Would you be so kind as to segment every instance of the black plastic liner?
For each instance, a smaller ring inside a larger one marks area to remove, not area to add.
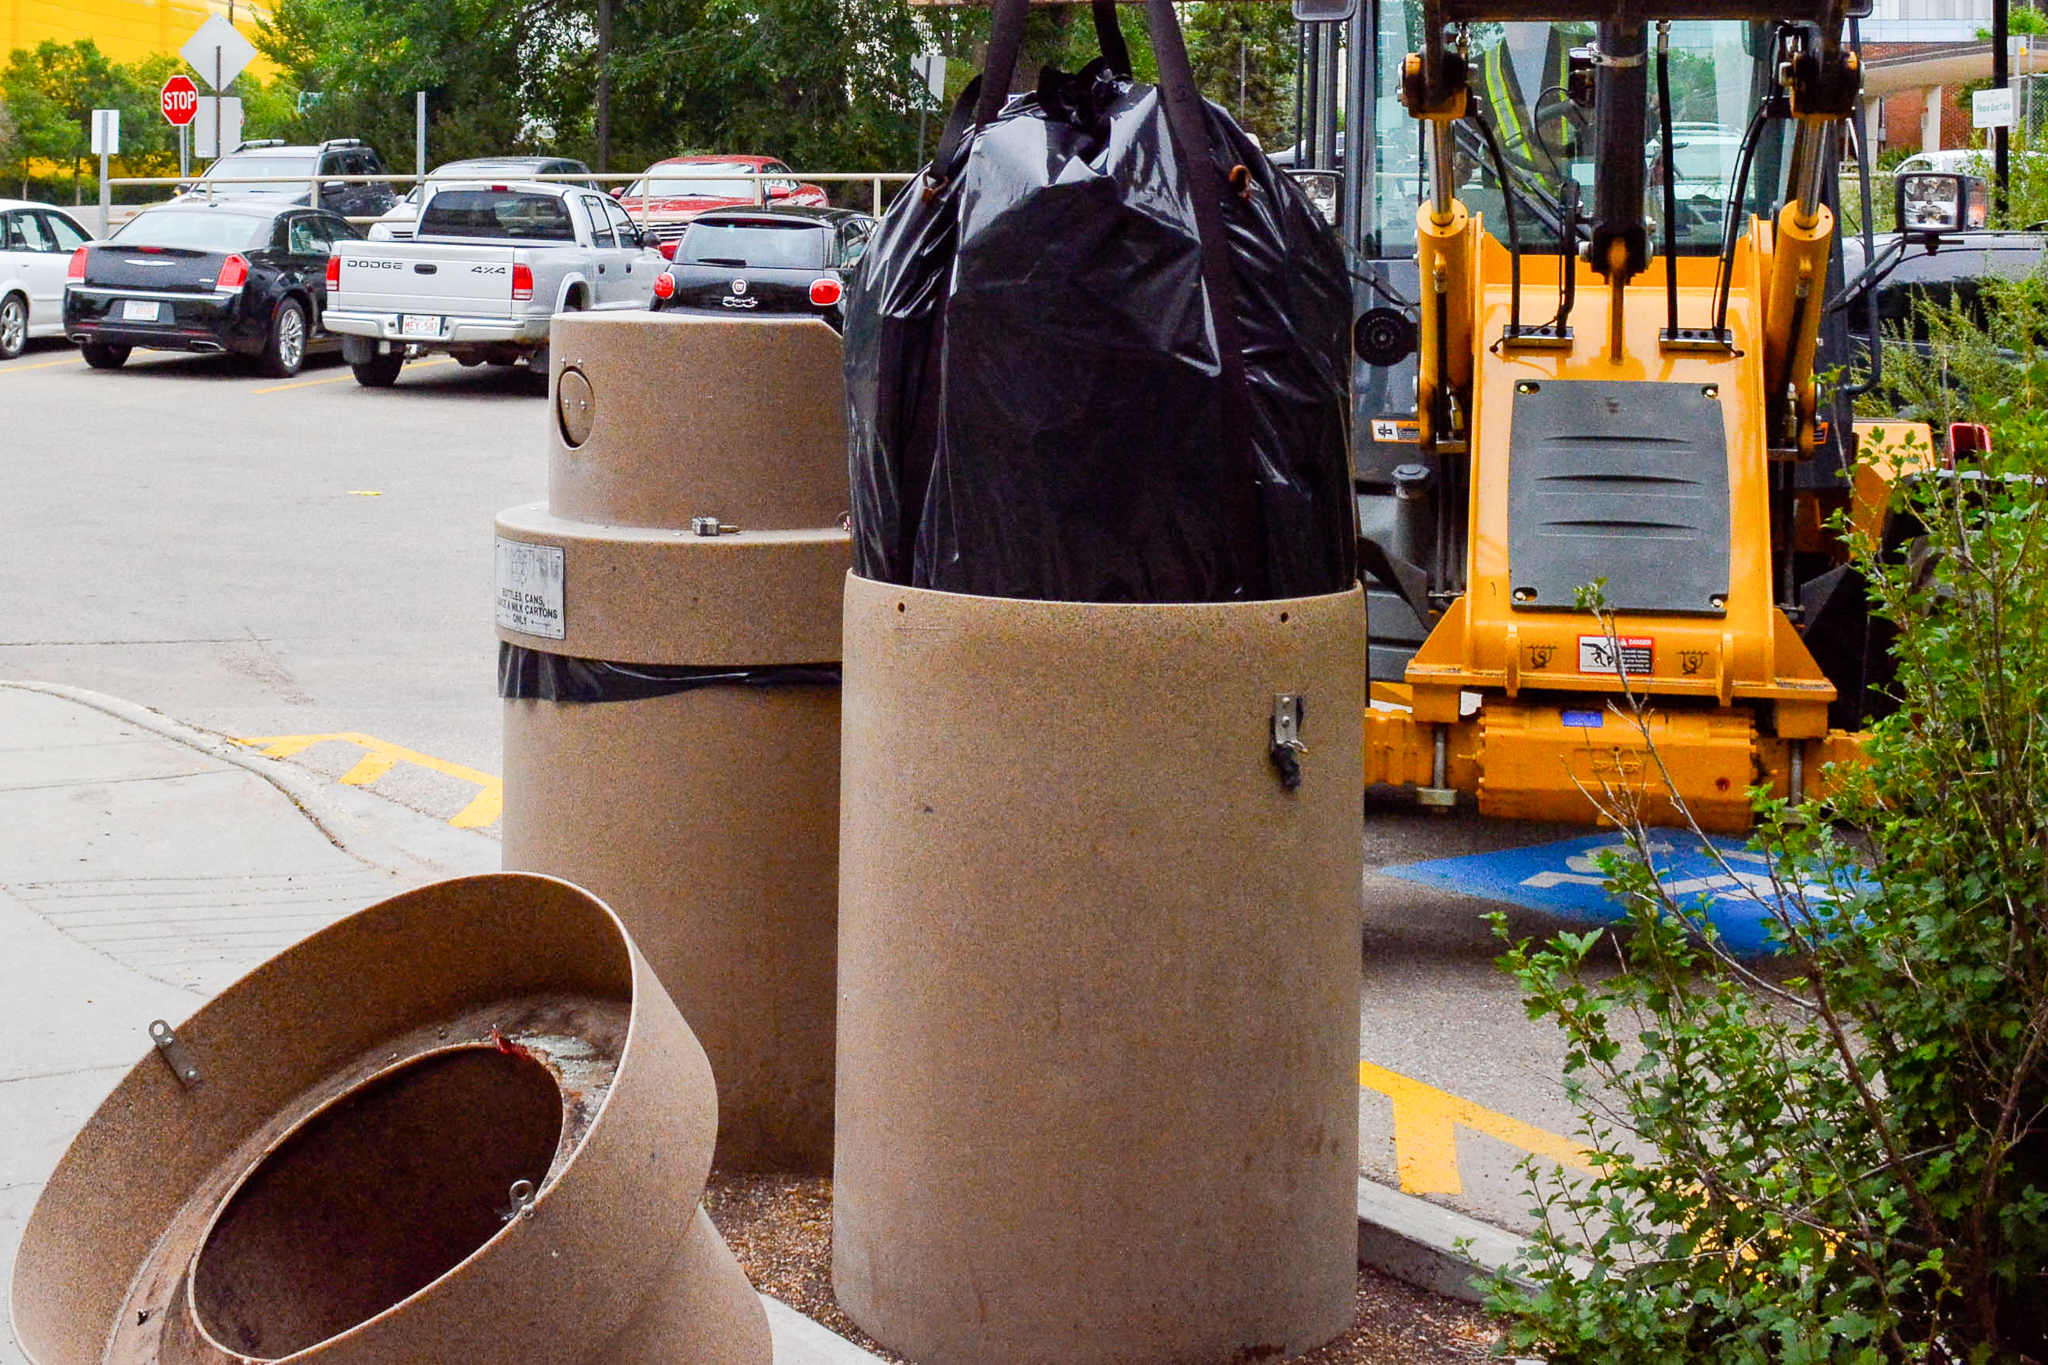
[[[1159,37],[1172,5],[1152,4],[1163,89],[1136,83],[1104,59],[1071,76],[1053,72],[977,127],[966,126],[971,86],[930,169],[886,213],[849,293],[845,327],[855,570],[869,579],[963,593],[1058,600],[1171,602],[1257,599],[1341,592],[1357,577],[1348,431],[1349,292],[1339,244],[1304,195],[1220,109],[1187,93],[1176,110],[1170,67],[1186,65],[1176,29],[1170,51]],[[1200,218],[1220,223],[1224,261],[1206,260]],[[1207,143],[1200,163],[1180,154],[1174,120]],[[1210,205],[1199,204],[1190,183],[1212,187]]]
[[[646,700],[708,687],[840,686],[843,677],[839,663],[750,667],[701,667],[627,664],[556,655],[500,641],[497,688],[502,699],[584,704]]]

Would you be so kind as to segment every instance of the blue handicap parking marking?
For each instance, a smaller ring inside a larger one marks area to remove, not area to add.
[[[1625,904],[1608,894],[1600,866],[1601,854],[1630,855],[1623,837],[1612,832],[1528,847],[1385,867],[1389,875],[1475,897],[1518,905],[1581,922],[1604,924],[1626,919]],[[1707,837],[1718,858],[1693,834],[1658,831],[1649,846],[1650,861],[1672,901],[1690,913],[1703,913],[1732,952],[1755,955],[1772,950],[1765,926],[1770,912],[1780,906],[1785,890],[1772,879],[1768,858],[1736,839]],[[1825,884],[1808,882],[1799,889],[1812,900],[1831,895]]]

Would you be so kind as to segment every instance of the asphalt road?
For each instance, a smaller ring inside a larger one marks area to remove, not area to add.
[[[360,734],[487,775],[502,772],[491,595],[493,518],[499,510],[545,497],[545,407],[524,373],[415,362],[393,390],[362,390],[335,357],[320,358],[294,381],[262,379],[236,360],[139,353],[119,372],[90,371],[71,348],[42,342],[0,371],[0,678],[89,687],[236,738]],[[1525,1019],[1515,987],[1491,963],[1501,948],[1481,917],[1493,905],[1382,874],[1380,866],[1560,839],[1583,831],[1430,817],[1399,806],[1367,809],[1360,1112],[1363,1170],[1383,1181],[1507,1227],[1526,1228],[1529,1202],[1515,1165],[1531,1150],[1568,1149],[1573,1122],[1557,1079],[1564,1049],[1554,1030]],[[404,761],[356,775],[379,794],[448,820],[477,798],[475,784]],[[298,747],[291,759],[338,779],[366,757],[360,744],[330,739]],[[1517,910],[1515,933],[1552,933],[1556,922]]]
[[[0,369],[0,594],[0,678],[58,682],[102,691],[236,737],[357,731],[492,774],[501,768],[491,589],[493,518],[501,508],[545,497],[545,400],[532,394],[526,372],[415,361],[392,390],[362,390],[336,356],[317,357],[295,380],[262,379],[238,359],[139,352],[118,372],[90,371],[73,348],[43,341]],[[408,768],[379,783],[379,791],[435,813],[452,814],[473,790],[440,774]],[[353,763],[346,745],[306,756],[315,766]]]

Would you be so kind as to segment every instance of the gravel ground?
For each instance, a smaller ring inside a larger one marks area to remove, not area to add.
[[[707,1210],[754,1286],[886,1360],[903,1361],[866,1336],[838,1307],[830,1287],[831,1183],[824,1177],[713,1176],[706,1193]],[[1355,1324],[1345,1336],[1297,1360],[1303,1365],[1446,1365],[1488,1358],[1501,1336],[1498,1324],[1472,1306],[1410,1287],[1369,1269],[1360,1268]]]

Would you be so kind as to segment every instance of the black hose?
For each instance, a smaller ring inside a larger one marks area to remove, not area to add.
[[[1747,184],[1753,156],[1768,118],[1771,97],[1767,94],[1758,106],[1740,146],[1736,173],[1724,211],[1723,237],[1716,279],[1716,305],[1714,317],[1714,333],[1717,338],[1725,335],[1727,313],[1732,282],[1732,264],[1738,237],[1738,215],[1747,195]]]
[[[1562,206],[1563,218],[1559,237],[1560,293],[1559,307],[1550,329],[1559,339],[1564,336],[1575,300],[1578,212],[1579,202],[1577,181],[1567,180]]]
[[[1515,188],[1509,179],[1505,155],[1494,128],[1482,114],[1478,103],[1469,103],[1469,118],[1479,127],[1493,161],[1502,193],[1511,262],[1511,283],[1509,337],[1518,337],[1521,331],[1521,260],[1517,217],[1515,209]]]
[[[1675,342],[1679,332],[1678,309],[1678,276],[1676,260],[1676,228],[1675,155],[1669,74],[1668,29],[1660,33],[1657,61],[1657,75],[1663,167],[1664,245],[1667,298],[1667,327]]]

